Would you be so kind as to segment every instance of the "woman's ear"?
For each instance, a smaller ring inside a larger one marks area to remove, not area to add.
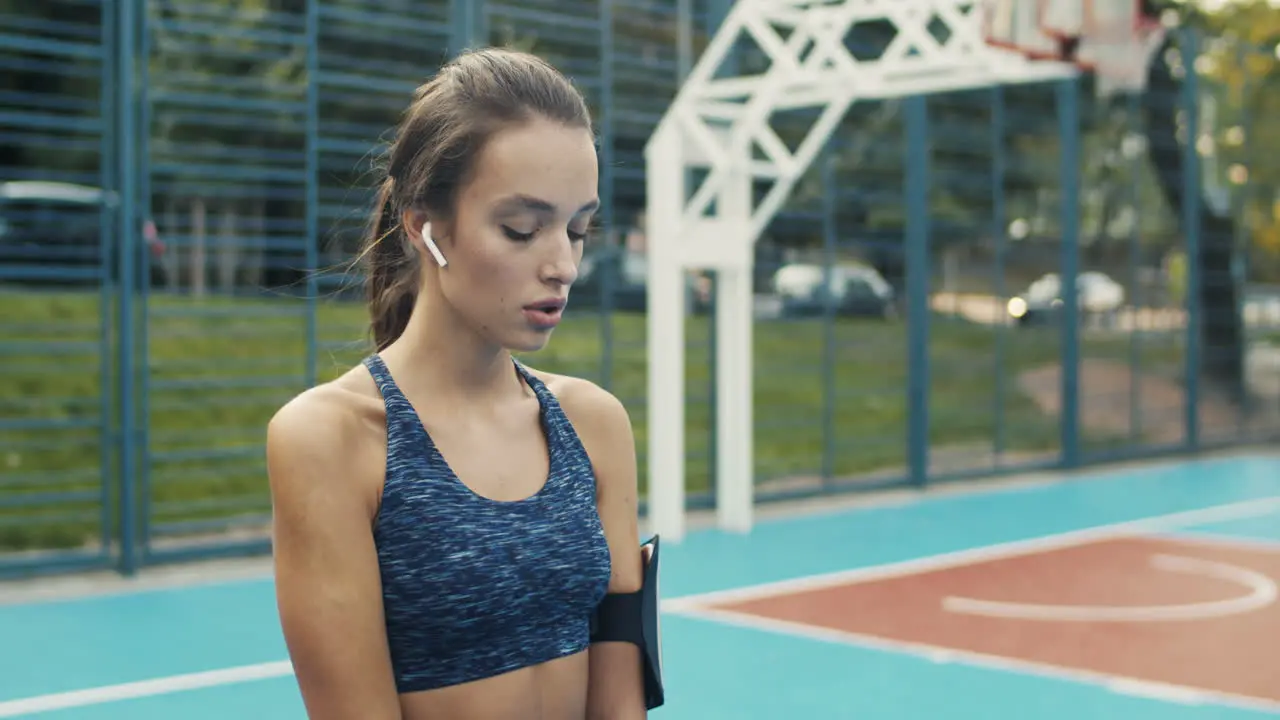
[[[407,210],[402,213],[401,221],[401,225],[407,238],[416,245],[420,245],[422,239],[420,234],[424,224],[430,221],[430,218],[426,212],[421,210]]]
[[[412,210],[404,212],[402,222],[406,235],[416,250],[425,250],[440,268],[447,267],[447,261],[441,252],[438,244],[431,230],[432,226],[429,215],[423,211]]]

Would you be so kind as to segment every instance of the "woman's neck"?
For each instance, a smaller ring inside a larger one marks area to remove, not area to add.
[[[436,398],[458,396],[460,400],[473,401],[479,398],[494,398],[509,397],[512,390],[520,390],[510,352],[482,337],[440,301],[425,301],[419,297],[410,320],[401,336],[380,353],[387,362],[400,367],[397,379],[405,375],[403,384]]]

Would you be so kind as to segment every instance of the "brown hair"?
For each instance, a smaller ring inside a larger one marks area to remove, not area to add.
[[[564,75],[535,55],[507,49],[489,48],[464,52],[444,66],[437,75],[417,90],[385,154],[384,178],[379,188],[363,252],[367,265],[367,295],[374,343],[380,351],[402,334],[411,316],[418,288],[417,255],[409,246],[399,218],[406,209],[423,209],[440,217],[452,217],[458,189],[469,180],[475,161],[488,139],[500,129],[540,117],[591,131],[590,113],[581,94]]]

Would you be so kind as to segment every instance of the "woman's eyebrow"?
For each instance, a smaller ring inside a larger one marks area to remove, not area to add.
[[[499,207],[508,208],[513,205],[521,208],[549,214],[554,214],[558,211],[554,204],[542,199],[522,194],[518,194],[503,200]],[[575,214],[579,214],[596,210],[601,202],[596,198],[583,205]]]

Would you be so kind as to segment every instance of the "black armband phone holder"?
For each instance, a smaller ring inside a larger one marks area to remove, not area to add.
[[[641,547],[648,550],[641,589],[631,593],[607,594],[597,608],[591,619],[590,642],[628,642],[636,645],[641,649],[646,709],[650,710],[662,705],[665,699],[662,676],[658,578],[659,558],[659,537],[655,535]]]

